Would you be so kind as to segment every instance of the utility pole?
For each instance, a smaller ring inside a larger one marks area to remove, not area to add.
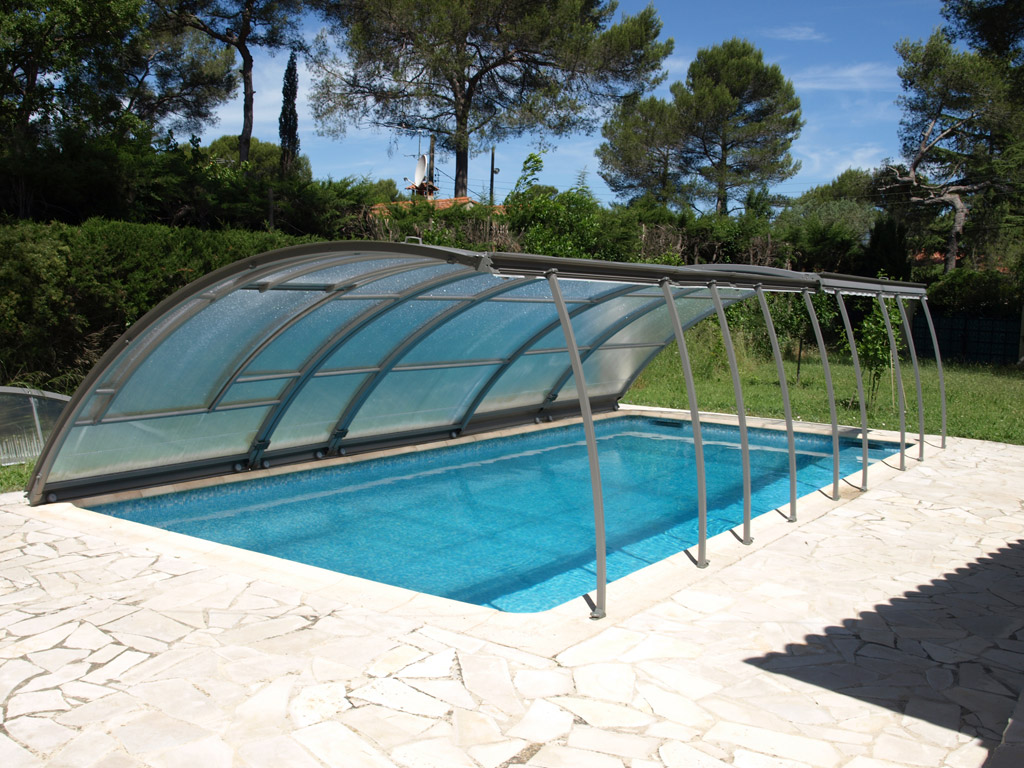
[[[428,190],[432,190],[428,194],[428,200],[433,200],[434,178],[435,139],[434,135],[430,135],[429,156],[427,174]]]

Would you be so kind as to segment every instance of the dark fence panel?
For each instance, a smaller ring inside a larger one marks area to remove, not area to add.
[[[1016,364],[1020,357],[1021,319],[991,318],[963,315],[946,315],[932,314],[943,359],[1000,364]],[[912,327],[915,347],[920,356],[934,358],[934,352],[926,320],[920,311],[914,315]]]

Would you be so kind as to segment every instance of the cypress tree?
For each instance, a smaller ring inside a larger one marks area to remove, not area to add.
[[[289,176],[299,155],[298,120],[296,105],[298,82],[296,55],[292,50],[288,61],[284,77],[282,93],[282,108],[279,120],[279,132],[281,153],[280,158],[280,170],[282,178]]]

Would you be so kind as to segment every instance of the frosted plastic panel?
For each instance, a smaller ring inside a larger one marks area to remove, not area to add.
[[[374,391],[357,413],[350,427],[349,438],[386,434],[431,427],[456,425],[482,385],[499,367],[492,365],[416,371],[391,372]]]
[[[500,285],[511,281],[491,275],[479,275],[434,288],[422,295],[426,297],[469,296],[475,295]]]
[[[605,294],[618,290],[623,286],[619,285],[609,286],[608,283],[571,280],[560,280],[559,285],[563,298],[568,301],[593,299]],[[553,301],[550,285],[546,278],[537,278],[536,280],[510,292],[503,295],[507,297],[544,299]]]
[[[305,274],[301,274],[284,283],[291,286],[298,285],[314,285],[343,283],[365,274],[405,264],[410,265],[419,262],[423,263],[424,259],[406,258],[393,258],[381,259],[362,259],[358,261],[336,265]]]
[[[477,274],[468,267],[457,264],[435,264],[431,266],[412,270],[371,282],[352,291],[347,295],[372,294],[395,294],[402,293],[414,286],[446,275],[450,275],[460,272],[465,272],[468,276]]]
[[[667,307],[663,300],[656,308],[640,316],[633,322],[612,336],[605,344],[624,344],[658,342],[664,342],[665,338],[673,333]]]
[[[50,481],[102,476],[119,472],[168,466],[189,461],[248,453],[253,438],[269,408],[262,407],[73,428],[62,447],[49,477]]]
[[[259,381],[236,383],[229,388],[225,396],[220,402],[220,406],[230,405],[248,402],[257,402],[277,399],[285,388],[293,379],[275,379]]]
[[[421,326],[457,303],[453,301],[428,300],[422,301],[411,300],[403,303],[373,320],[333,354],[320,370],[332,370],[379,365],[391,352],[394,348]]]
[[[477,409],[477,414],[514,409],[529,406],[541,408],[550,390],[570,365],[568,352],[559,352],[531,355],[525,355],[510,366],[492,388]],[[558,399],[576,398],[574,386],[571,382],[562,391]]]
[[[278,371],[296,371],[301,369],[306,361],[353,318],[382,301],[380,300],[339,300],[335,299],[316,309],[280,335],[248,366],[245,372],[248,375]]]
[[[584,363],[584,375],[589,396],[593,398],[603,396],[620,394],[641,366],[656,350],[648,347],[600,350],[591,355]],[[575,378],[571,376],[558,400],[571,398],[576,399]]]
[[[367,373],[324,377],[316,377],[308,380],[296,397],[271,436],[270,450],[302,446],[326,445],[337,422],[352,396],[366,379]]]
[[[116,395],[108,415],[142,414],[208,406],[228,376],[232,374],[254,344],[267,336],[289,316],[316,298],[322,297],[322,293],[241,290],[231,294],[205,308],[178,328],[144,361]]]
[[[653,299],[647,298],[635,298],[631,296],[622,296],[590,307],[571,318],[577,346],[587,346],[598,336],[625,316],[649,305]],[[566,343],[560,324],[536,344],[534,348],[538,349],[564,347]]]
[[[166,329],[172,327],[182,318],[197,308],[205,307],[211,303],[207,300],[197,298],[188,301],[173,310],[135,339],[126,351],[121,353],[116,363],[107,370],[97,384],[97,388],[111,386],[118,382],[123,372],[133,365],[136,361],[149,353],[156,338]]]
[[[505,303],[489,301],[468,309],[438,328],[422,341],[403,358],[403,363],[417,363],[485,359],[502,359],[509,356],[532,336],[551,323],[557,323],[557,310],[555,304],[527,303]]]

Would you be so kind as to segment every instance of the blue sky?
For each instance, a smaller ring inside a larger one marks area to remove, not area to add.
[[[674,54],[664,63],[669,76],[655,94],[667,97],[669,83],[683,80],[696,51],[734,37],[746,38],[763,51],[766,62],[779,65],[801,99],[805,125],[791,152],[803,164],[799,174],[775,189],[794,196],[813,186],[828,182],[848,167],[874,168],[885,158],[898,158],[899,82],[896,72],[899,61],[892,47],[900,38],[923,39],[942,23],[939,0],[821,0],[812,3],[801,0],[728,0],[716,3],[657,0],[653,3],[663,23],[662,37],[675,39]],[[419,148],[426,153],[428,138],[400,138],[396,143],[389,134],[371,129],[351,130],[342,140],[319,136],[305,100],[310,84],[309,75],[300,67],[299,117],[301,152],[310,158],[316,178],[359,176],[394,179],[402,189],[404,176],[412,177]],[[582,172],[597,197],[608,204],[616,199],[597,174],[599,167],[593,151],[601,142],[599,124],[593,134],[554,139],[555,148],[544,156],[545,169],[540,182],[563,189],[573,186]],[[259,52],[256,61],[255,137],[277,143],[282,81],[287,55],[268,56]],[[526,155],[535,148],[535,139],[525,138],[497,146],[495,192],[499,199],[512,188]],[[203,134],[203,142],[241,129],[241,96],[219,109],[220,123]],[[471,158],[469,174],[470,195],[478,196],[486,190],[490,159],[488,153]],[[454,158],[439,157],[437,165],[441,196],[451,196]],[[648,4],[643,0],[621,0],[619,13],[636,13]]]

